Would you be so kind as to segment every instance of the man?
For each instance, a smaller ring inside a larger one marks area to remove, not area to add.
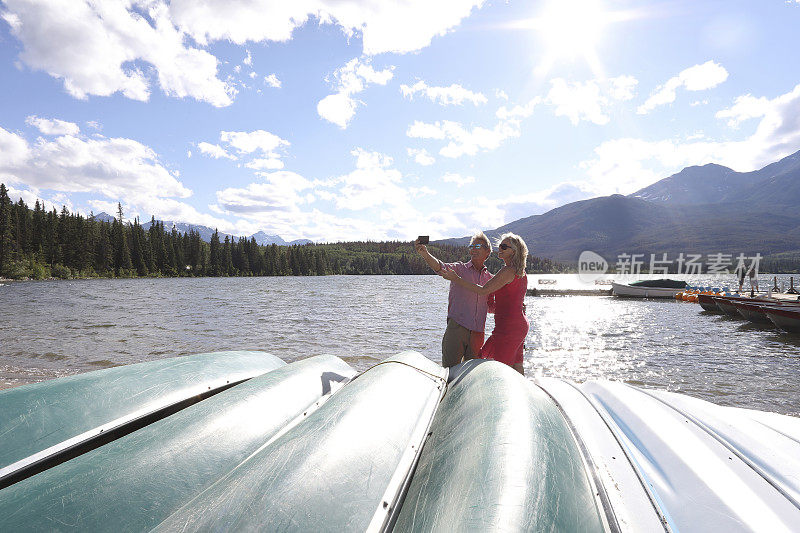
[[[456,284],[451,282],[449,292],[447,326],[442,342],[442,367],[451,367],[465,360],[476,358],[484,341],[484,332],[486,316],[490,304],[493,304],[494,296],[479,296]],[[471,238],[469,248],[470,261],[466,262],[444,263],[430,254],[426,246],[415,241],[416,251],[438,275],[445,267],[456,271],[460,277],[482,286],[493,276],[484,265],[492,250],[489,240],[483,232],[478,232]]]

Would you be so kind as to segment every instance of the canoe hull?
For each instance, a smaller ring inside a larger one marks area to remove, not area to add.
[[[322,531],[681,531],[793,530],[800,521],[800,418],[720,406],[683,395],[634,387],[620,382],[590,381],[580,384],[553,378],[528,379],[496,361],[473,360],[447,371],[417,352],[402,352],[347,380],[356,372],[333,356],[310,358],[264,372],[161,419],[0,490],[0,521],[6,530],[152,531],[197,530]],[[52,384],[33,386],[43,404]],[[0,432],[0,449],[13,440],[12,431]],[[132,386],[136,368],[126,378],[114,386]],[[60,420],[40,431],[59,429]]]
[[[773,324],[763,310],[763,305],[741,302],[734,302],[734,305],[739,313],[746,319],[754,323],[772,325]]]
[[[698,302],[705,311],[715,314],[724,314],[724,313],[715,302],[712,295],[704,294],[698,294]]]
[[[779,307],[765,307],[764,311],[771,322],[773,322],[776,327],[784,331],[794,333],[800,333],[800,311],[792,309],[787,309]]]

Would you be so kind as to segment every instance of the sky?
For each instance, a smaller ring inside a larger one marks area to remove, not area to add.
[[[544,212],[572,201],[618,193],[626,195],[692,165],[718,163],[742,172],[760,168],[800,149],[800,0],[569,0],[490,1],[482,0],[173,0],[0,0],[0,179],[13,197],[82,213],[115,212],[119,201],[127,218],[158,219],[206,225],[235,235],[265,233],[320,242],[458,237]]]

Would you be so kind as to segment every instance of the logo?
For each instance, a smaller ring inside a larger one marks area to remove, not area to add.
[[[590,283],[603,276],[608,270],[609,265],[605,259],[597,253],[588,250],[581,253],[578,260],[578,271],[579,279],[585,283]]]

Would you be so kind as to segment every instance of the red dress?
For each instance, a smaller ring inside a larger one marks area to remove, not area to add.
[[[527,287],[527,276],[517,277],[511,282],[493,293],[495,297],[495,327],[491,335],[481,349],[479,357],[499,361],[509,365],[523,362],[523,352],[524,342],[529,329],[529,322],[523,310],[523,305]]]

